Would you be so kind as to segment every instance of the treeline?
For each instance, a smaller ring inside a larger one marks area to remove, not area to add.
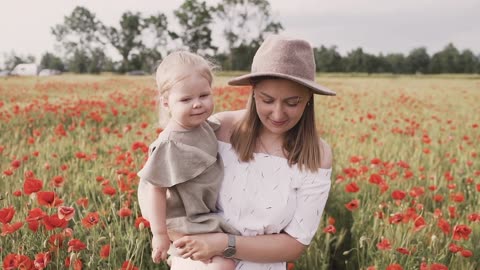
[[[94,13],[84,7],[76,7],[70,15],[64,17],[64,21],[52,27],[51,32],[57,43],[55,53],[47,52],[41,57],[40,65],[45,68],[81,73],[119,72],[142,71],[150,74],[164,55],[173,50],[186,49],[213,59],[224,70],[249,70],[253,56],[266,35],[270,33],[280,33],[283,29],[282,23],[272,18],[269,0],[221,0],[216,6],[208,6],[205,1],[193,0],[186,0],[173,12],[178,28],[172,29],[165,14],[160,12],[146,17],[140,13],[128,11],[122,14],[118,27],[104,25]],[[407,56],[400,53],[374,55],[365,52],[360,48],[351,51],[345,56],[340,55],[335,46],[329,48],[322,46],[315,48],[315,55],[317,62],[317,71],[322,72],[406,73],[480,73],[480,57],[469,50],[458,51],[453,44],[448,44],[443,50],[430,56],[424,47],[413,49]],[[35,61],[32,56],[22,57],[13,53],[6,56],[5,66],[9,70],[19,63]],[[212,38],[212,25],[220,26],[226,49],[220,50]],[[121,61],[113,61],[108,52],[115,51],[121,56]]]

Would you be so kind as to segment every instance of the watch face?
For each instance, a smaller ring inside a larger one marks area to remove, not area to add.
[[[231,258],[235,255],[236,251],[236,249],[232,247],[227,247],[223,252],[223,256],[226,258]]]

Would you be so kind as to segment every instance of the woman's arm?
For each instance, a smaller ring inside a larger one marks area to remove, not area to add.
[[[234,257],[238,259],[255,262],[263,263],[287,261],[294,261],[300,257],[306,247],[298,241],[286,233],[252,236],[236,236],[236,247],[237,251]],[[214,256],[222,256],[223,251],[227,246],[227,235],[223,233],[215,233],[211,234],[206,234],[183,236],[172,243],[178,248],[179,255],[185,258],[190,258],[194,260],[207,260]]]

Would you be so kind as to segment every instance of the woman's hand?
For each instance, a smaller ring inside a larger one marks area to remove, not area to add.
[[[210,234],[187,235],[180,238],[173,242],[173,245],[177,248],[178,256],[185,258],[190,258],[193,260],[207,261],[214,256],[221,255],[223,251],[227,246],[228,238],[226,234],[222,233],[208,233]]]
[[[167,252],[170,246],[170,240],[167,234],[154,234],[152,238],[152,259],[154,263],[159,263],[167,259]]]

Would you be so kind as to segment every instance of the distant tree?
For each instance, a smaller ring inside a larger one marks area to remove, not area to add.
[[[398,74],[407,73],[407,69],[406,60],[404,55],[400,53],[390,53],[392,54],[387,54],[385,57],[386,61],[390,67],[390,71],[395,74]]]
[[[221,0],[219,4],[215,7],[215,14],[220,20],[220,24],[224,25],[223,34],[227,42],[228,58],[223,63],[224,68],[228,69],[241,70],[249,69],[252,59],[248,56],[253,51],[255,51],[264,39],[265,35],[269,33],[279,33],[283,28],[282,24],[272,18],[271,7],[268,0]],[[246,57],[249,61],[245,62]]]
[[[64,71],[65,69],[64,63],[62,61],[60,57],[58,57],[51,53],[47,52],[42,56],[40,63],[40,65],[42,68],[49,69],[53,69],[61,71]]]
[[[18,64],[27,63],[34,63],[36,58],[32,55],[27,55],[25,56],[16,54],[13,50],[9,53],[5,53],[4,56],[4,66],[6,70],[11,70],[15,68]]]
[[[432,57],[430,65],[430,71],[433,73],[457,73],[461,72],[460,61],[460,53],[452,43],[449,43],[442,51],[435,53]]]
[[[116,48],[119,53],[122,57],[122,61],[121,70],[123,72],[128,70],[129,62],[129,57],[133,49],[139,49],[143,47],[141,36],[142,31],[143,27],[141,18],[140,13],[133,13],[128,11],[123,14],[120,21],[120,28],[118,29],[114,27],[108,27],[106,30],[106,35],[111,45]]]
[[[344,59],[345,69],[348,72],[366,72],[366,56],[362,48],[358,48],[348,53],[347,54],[346,58]]]
[[[410,51],[406,59],[407,71],[410,73],[427,73],[428,71],[429,66],[430,62],[430,56],[429,56],[425,47],[419,47],[421,48],[416,48]]]
[[[103,50],[97,48],[91,52],[86,52],[88,51],[79,49],[74,52],[73,57],[70,58],[68,65],[69,71],[76,73],[90,73],[97,74],[101,72],[106,64],[110,61],[105,54]]]
[[[105,54],[101,55],[99,52],[104,50],[107,41],[105,37],[105,26],[96,18],[95,14],[84,7],[77,6],[69,16],[65,16],[63,24],[58,24],[51,28],[52,33],[65,51],[65,55],[71,71],[79,73],[90,72],[98,72],[97,64],[103,62],[98,59],[105,59]]]
[[[316,70],[320,72],[338,72],[342,71],[342,58],[340,54],[336,51],[337,47],[336,46],[332,46],[328,48],[322,45],[320,48],[314,48],[314,52],[316,63]]]
[[[78,50],[92,51],[98,47],[103,48],[106,42],[103,34],[104,26],[96,17],[96,15],[84,7],[77,6],[69,16],[65,16],[63,24],[58,24],[51,28],[52,33],[56,39],[66,50],[67,54],[71,54]]]
[[[189,48],[190,51],[204,54],[209,50],[216,51],[216,47],[212,45],[212,39],[210,25],[212,23],[211,8],[208,8],[205,1],[189,0],[185,0],[181,6],[173,12],[180,25],[182,31],[177,34],[185,46]]]
[[[229,49],[242,44],[249,44],[253,41],[262,42],[266,33],[277,33],[284,29],[280,22],[273,20],[271,13],[271,7],[268,0],[223,0],[215,7],[215,13],[220,19],[224,26],[223,33],[227,41],[228,47]]]
[[[144,27],[142,31],[143,41],[144,46],[150,51],[155,51],[155,54],[161,55],[162,53],[166,54],[167,50],[166,46],[170,40],[178,38],[177,34],[168,30],[168,23],[166,15],[159,13],[143,19],[143,23]]]
[[[472,51],[468,49],[464,50],[463,50],[459,57],[458,65],[459,71],[459,72],[464,73],[476,73],[476,69],[478,62],[478,58],[474,55]]]

